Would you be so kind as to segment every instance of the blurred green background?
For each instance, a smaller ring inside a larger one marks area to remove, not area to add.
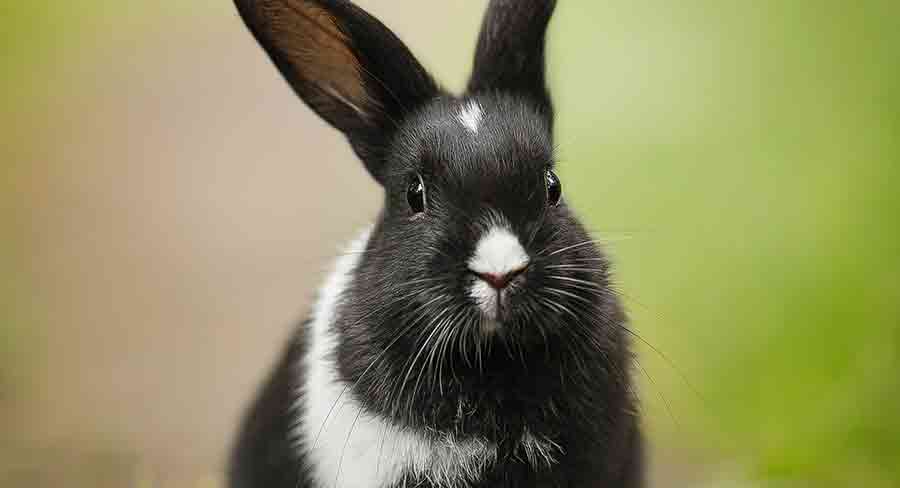
[[[896,1],[837,2],[583,1],[561,1],[550,41],[550,73],[557,106],[561,173],[568,197],[617,260],[617,278],[640,336],[641,389],[653,451],[653,486],[735,486],[900,487],[900,42]],[[339,138],[296,101],[236,18],[230,2],[6,2],[0,9],[0,154],[2,158],[0,270],[0,486],[217,487],[228,440],[240,412],[295,320],[302,316],[330,255],[375,213],[380,196]],[[449,88],[463,87],[484,3],[396,2],[359,2],[393,27]]]

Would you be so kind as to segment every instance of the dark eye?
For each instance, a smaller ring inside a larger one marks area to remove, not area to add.
[[[545,174],[546,185],[548,197],[548,205],[553,206],[558,205],[562,193],[562,189],[560,181],[553,171],[548,169]]]
[[[415,174],[410,177],[407,188],[407,200],[413,212],[417,214],[425,211],[426,203],[425,187],[420,175]]]

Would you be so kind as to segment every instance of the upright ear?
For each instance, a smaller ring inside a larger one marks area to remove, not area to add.
[[[438,86],[395,34],[369,14],[345,0],[235,0],[240,15],[281,73],[304,102],[330,124],[344,133],[354,149],[376,180],[383,183],[383,170],[387,147],[399,125],[412,111],[439,94]]]
[[[556,4],[555,0],[491,0],[484,18],[475,54],[474,69],[468,85],[468,91],[474,93],[491,91],[512,93],[529,99],[552,121],[552,105],[545,79],[545,35]]]

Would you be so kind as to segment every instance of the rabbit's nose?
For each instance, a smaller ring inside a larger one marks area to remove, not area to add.
[[[530,262],[529,257],[518,238],[507,226],[494,226],[486,231],[477,242],[474,252],[467,264],[470,272],[477,276],[494,290],[501,290],[508,286],[510,282],[524,271]]]
[[[498,290],[502,290],[517,276],[524,272],[527,266],[524,266],[506,273],[475,273],[479,278],[487,283],[492,287]]]

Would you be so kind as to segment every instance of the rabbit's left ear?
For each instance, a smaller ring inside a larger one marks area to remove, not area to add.
[[[545,80],[545,35],[556,4],[555,0],[491,0],[484,18],[476,49],[473,72],[468,85],[468,91],[474,93],[494,91],[524,97],[537,107],[552,122],[552,104]]]
[[[282,74],[302,100],[331,125],[342,131],[371,174],[382,184],[386,150],[400,124],[412,112],[439,94],[437,85],[397,36],[375,18],[346,0],[235,0],[240,15]]]

